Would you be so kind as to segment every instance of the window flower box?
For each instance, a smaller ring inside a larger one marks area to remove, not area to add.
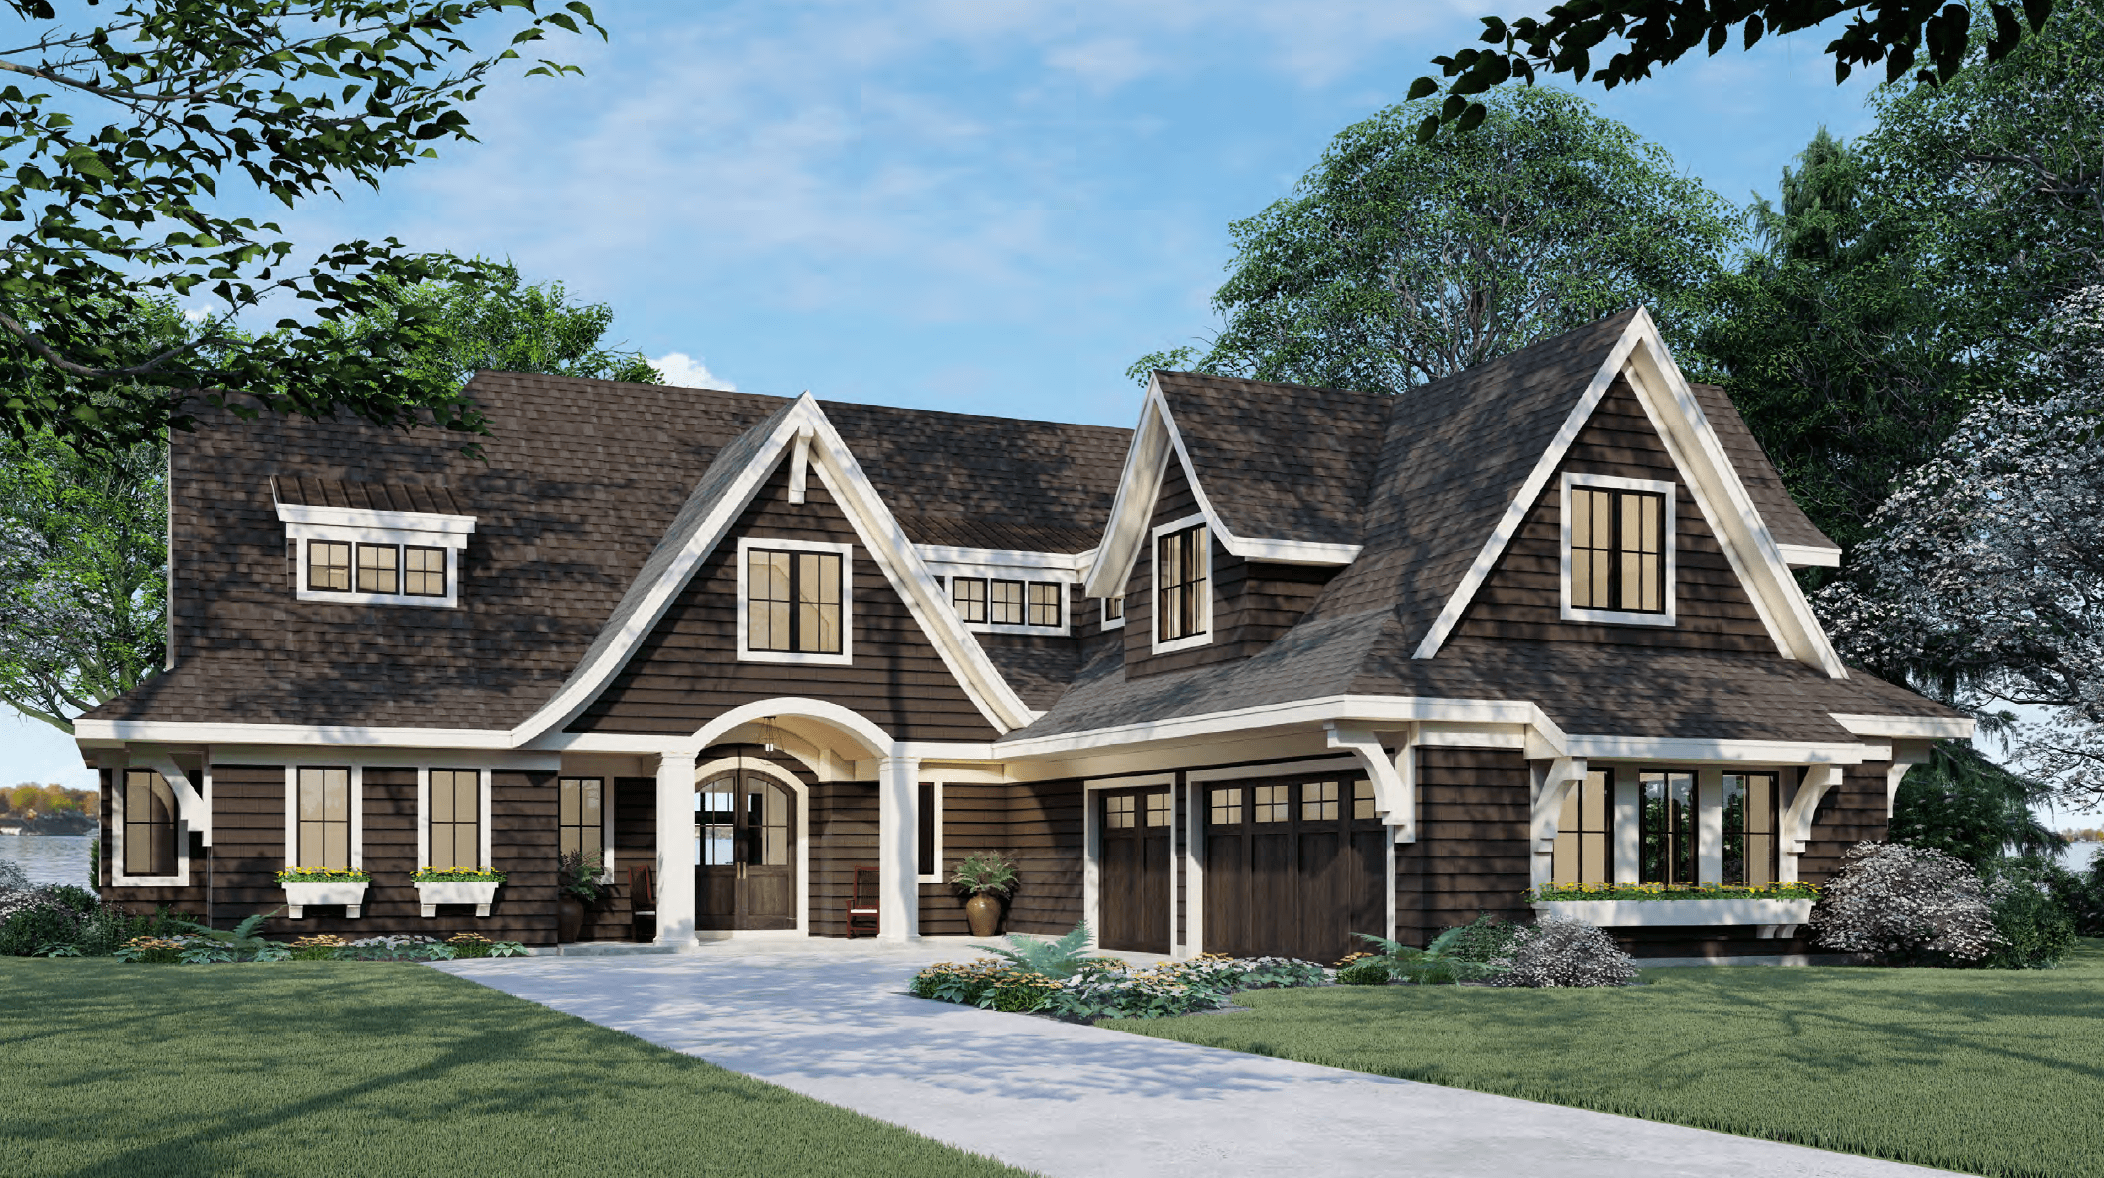
[[[442,868],[426,867],[418,871],[412,878],[419,893],[422,917],[434,917],[439,904],[474,904],[477,917],[487,917],[496,892],[506,879],[504,872],[475,868]]]
[[[370,882],[370,874],[358,869],[306,868],[287,868],[277,872],[277,881],[286,894],[287,917],[291,919],[302,919],[306,905],[345,905],[348,918],[360,918],[363,898]]]
[[[1538,916],[1581,920],[1602,927],[1737,925],[1793,925],[1808,922],[1818,889],[1809,883],[1780,883],[1764,885],[1552,884],[1530,889],[1525,897]]]

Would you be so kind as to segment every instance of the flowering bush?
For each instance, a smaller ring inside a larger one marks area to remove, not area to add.
[[[1867,841],[1846,851],[1843,870],[1828,884],[1810,922],[1816,942],[1829,949],[1876,954],[1890,964],[1927,964],[1981,960],[1999,943],[1986,890],[1979,876],[1964,862],[1939,850]]]
[[[338,951],[346,943],[341,937],[334,934],[317,934],[297,938],[290,946],[292,958],[299,960],[334,960]]]
[[[153,936],[139,936],[130,939],[112,955],[122,961],[161,964],[173,964],[179,961],[185,945],[177,940]]]
[[[1796,882],[1780,883],[1751,885],[1736,884],[1588,883],[1551,883],[1530,888],[1523,895],[1527,902],[1545,902],[1611,900],[1659,901],[1745,898],[1749,899],[1817,899],[1818,889],[1813,884]]]
[[[1232,992],[1248,989],[1325,984],[1328,974],[1318,963],[1282,958],[1237,959],[1211,953],[1188,961],[1175,961],[1137,970],[1117,958],[1083,958],[1067,978],[1053,978],[998,959],[982,959],[968,963],[941,963],[918,972],[908,987],[918,997],[1007,1011],[1035,1012],[1073,1021],[1089,1021],[1103,1017],[1159,1017],[1220,1008]]]
[[[1634,981],[1638,973],[1633,960],[1604,931],[1588,923],[1574,920],[1546,919],[1528,928],[1515,940],[1510,965],[1494,980],[1497,985],[1538,988],[1622,986]]]
[[[506,873],[489,868],[477,867],[444,867],[426,866],[418,869],[412,876],[412,882],[474,882],[503,883],[507,877]]]
[[[368,882],[372,879],[370,874],[362,869],[346,868],[285,867],[279,870],[274,877],[280,885],[288,883],[305,883]]]

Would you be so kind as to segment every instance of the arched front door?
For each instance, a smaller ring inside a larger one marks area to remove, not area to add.
[[[695,798],[696,928],[703,930],[753,930],[796,928],[795,796],[789,788],[765,775],[749,771],[727,771],[697,782]]]

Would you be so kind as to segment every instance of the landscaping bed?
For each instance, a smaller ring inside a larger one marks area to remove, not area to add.
[[[1250,992],[1236,999],[1252,1011],[1201,1019],[1106,1020],[1097,1025],[1147,1035],[1981,1174],[2048,1178],[2104,1177],[2104,1076],[2096,1052],[2104,1037],[2104,941],[2084,940],[2059,969],[1695,968],[1649,971],[1641,988],[1537,989],[1437,986],[1338,987]]]
[[[8,1178],[180,1178],[231,1175],[681,1175],[890,1174],[1020,1177],[1024,1172],[437,971],[331,960],[222,968],[150,970],[113,961],[0,958],[0,1048],[12,1075],[0,1144]]]

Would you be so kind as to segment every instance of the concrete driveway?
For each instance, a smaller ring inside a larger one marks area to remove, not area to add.
[[[680,955],[536,958],[447,962],[438,969],[1053,1178],[1410,1172],[1471,1178],[1718,1177],[1893,1178],[1941,1171],[1581,1110],[915,999],[902,989],[922,964],[974,956],[966,947],[721,943]]]

